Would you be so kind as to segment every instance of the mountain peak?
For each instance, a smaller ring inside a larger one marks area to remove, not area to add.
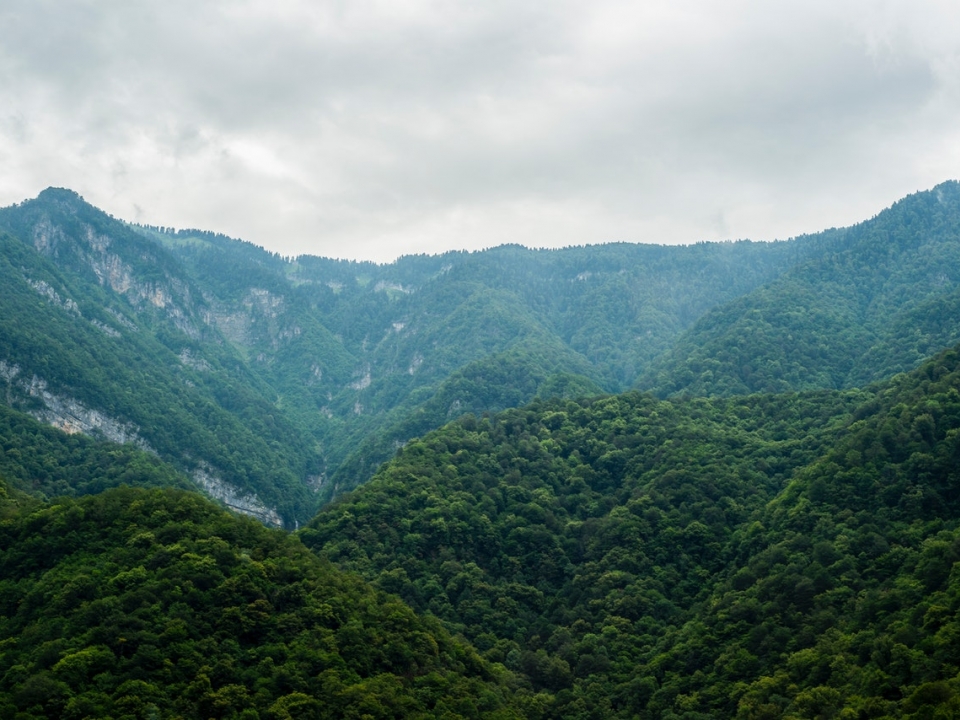
[[[82,206],[87,206],[89,205],[80,194],[72,190],[66,188],[48,187],[39,194],[36,199],[38,201],[55,203],[58,205],[75,210]]]

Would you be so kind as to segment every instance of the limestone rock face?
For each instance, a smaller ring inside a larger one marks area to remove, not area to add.
[[[76,399],[50,391],[47,381],[34,375],[29,378],[23,377],[19,366],[0,360],[0,376],[8,383],[7,396],[9,403],[16,395],[36,401],[22,404],[22,409],[39,421],[52,425],[70,434],[82,433],[121,444],[131,443],[144,450],[156,453],[139,434],[139,428],[133,424],[113,418],[98,410],[86,406]]]
[[[275,509],[266,506],[255,494],[243,493],[211,472],[211,467],[197,468],[191,475],[195,482],[211,497],[219,501],[228,507],[238,512],[255,518],[266,525],[280,528],[284,526],[283,520]]]

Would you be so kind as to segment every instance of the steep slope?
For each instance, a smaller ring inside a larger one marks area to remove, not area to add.
[[[22,511],[0,522],[0,716],[18,719],[108,717],[155,718],[519,718],[523,702],[504,685],[510,677],[481,660],[472,648],[452,638],[433,622],[417,618],[405,605],[311,557],[294,538],[227,514],[193,493],[123,489]]]
[[[270,387],[258,379],[204,319],[207,310],[200,293],[168,253],[66,191],[49,190],[34,201],[0,211],[0,226],[21,233],[20,239],[0,232],[0,388],[7,403],[70,432],[85,432],[152,451],[191,474],[195,482],[212,495],[269,523],[293,525],[313,512],[315,501],[304,480],[318,472],[318,460],[311,439],[274,409]]]
[[[627,710],[620,699],[613,709],[608,704],[642,656],[637,651],[674,632],[709,587],[736,559],[732,535],[752,518],[800,466],[818,457],[863,395],[829,395],[762,397],[719,403],[658,401],[647,396],[631,395],[576,402],[551,401],[479,420],[468,417],[409,445],[367,485],[323,510],[301,535],[303,542],[346,569],[358,571],[419,609],[433,613],[474,642],[490,658],[525,674],[535,687],[556,693],[556,717],[578,717],[577,707],[608,716]]]
[[[240,242],[202,232],[138,229],[177,254],[210,301],[214,322],[248,359],[250,367],[279,394],[285,412],[295,417],[319,439],[327,465],[323,496],[361,483],[400,444],[446,420],[448,408],[460,407],[480,412],[528,401],[552,385],[540,385],[558,373],[579,376],[578,384],[613,391],[629,386],[638,372],[705,310],[743,294],[778,275],[818,246],[816,242],[702,244],[689,247],[611,245],[542,252],[509,245],[483,252],[404,257],[388,265],[340,261],[304,256],[290,262]],[[476,372],[477,367],[499,365],[505,356],[519,371],[516,386],[501,373]],[[465,387],[455,375],[470,372],[474,391],[455,397],[452,389]],[[499,383],[481,388],[485,374]],[[481,397],[494,399],[489,406],[478,402]]]
[[[821,459],[804,469],[763,512],[756,528],[745,528],[737,543],[747,563],[715,589],[696,621],[686,624],[657,660],[658,670],[675,683],[658,701],[666,705],[697,692],[686,673],[691,664],[703,669],[700,708],[737,705],[738,717],[800,716],[949,718],[960,714],[960,655],[956,641],[960,628],[960,416],[960,354],[954,349],[884,387],[876,399],[859,409],[845,437]]]
[[[46,421],[142,444],[189,474],[208,492],[272,522],[295,526],[326,500],[365,481],[398,447],[463,412],[482,414],[556,393],[620,391],[636,381],[663,394],[850,387],[909,367],[958,337],[960,190],[950,184],[910,197],[864,225],[776,243],[704,243],[683,247],[617,244],[542,252],[508,245],[482,252],[406,257],[387,265],[302,257],[290,260],[243,242],[201,231],[127,226],[105,215],[66,190],[47,190],[36,200],[0,211],[6,285],[1,301],[12,308],[0,345],[0,372],[8,402]]]
[[[432,332],[442,345],[447,327],[460,328],[456,314],[470,313],[473,292],[481,288],[521,309],[572,351],[593,365],[601,385],[612,391],[629,387],[639,368],[668,347],[674,337],[708,309],[739,296],[782,273],[808,253],[814,244],[799,241],[778,243],[708,243],[679,247],[619,244],[551,250],[533,250],[506,245],[483,252],[405,257],[388,266],[336,263],[317,258],[298,258],[295,277],[304,282],[336,286],[325,298],[325,314],[329,326],[357,348],[377,342],[394,322],[403,322],[401,338]],[[469,350],[446,366],[446,372],[480,358]],[[378,301],[369,305],[356,303],[356,298],[366,294]],[[427,373],[433,365],[426,356],[418,372]],[[460,337],[442,350],[456,354]],[[371,326],[363,318],[379,314],[378,322]],[[374,291],[364,293],[362,282]]]
[[[391,456],[410,439],[418,437],[464,414],[479,415],[522,405],[537,396],[571,398],[601,395],[603,390],[587,377],[569,372],[563,352],[550,355],[518,347],[513,350],[488,356],[455,372],[440,384],[429,398],[410,410],[391,413],[400,420],[372,435],[356,437],[356,446],[332,475],[328,496],[355,489],[358,479],[365,479],[372,475],[380,461]]]
[[[960,184],[952,181],[905,198],[869,221],[840,232],[834,246],[744,297],[707,313],[643,374],[638,386],[665,395],[681,392],[702,395],[849,387],[880,379],[916,366],[922,359],[960,340],[960,315],[957,297],[960,290]]]
[[[39,422],[27,415],[0,404],[0,480],[6,481],[12,488],[43,500],[55,497],[93,494],[118,485],[196,489],[195,485],[189,478],[155,456],[129,443],[121,444],[106,440],[98,440],[78,433],[70,434]]]
[[[550,717],[949,717],[958,710],[960,659],[955,650],[960,615],[960,476],[956,473],[960,432],[960,353],[950,350],[913,372],[870,390],[663,401],[640,395],[537,404],[485,419],[465,418],[410,444],[367,485],[324,509],[301,535],[305,544],[344,568],[355,570],[470,638],[488,659],[504,663],[553,696]]]

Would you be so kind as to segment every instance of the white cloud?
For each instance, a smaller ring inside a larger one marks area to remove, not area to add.
[[[7,0],[0,9],[0,203],[16,202],[49,185],[69,186],[117,216],[165,225],[201,227],[233,234],[283,252],[389,259],[400,253],[481,247],[510,241],[539,247],[607,241],[685,242],[726,237],[773,238],[858,221],[906,193],[960,175],[958,64],[960,10],[945,2],[825,2],[561,0],[555,3],[402,1],[144,2],[113,0]]]

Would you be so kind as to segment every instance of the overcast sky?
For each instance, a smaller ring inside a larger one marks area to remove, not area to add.
[[[125,220],[225,232],[291,256],[301,253],[388,261],[401,254],[487,247],[507,242],[546,247],[614,241],[681,243],[703,240],[782,238],[866,219],[904,195],[960,176],[960,4],[951,0],[653,1],[584,0],[448,2],[425,0],[289,0],[210,2],[200,0],[0,0],[0,205],[18,202],[51,185],[73,188],[92,203]]]

